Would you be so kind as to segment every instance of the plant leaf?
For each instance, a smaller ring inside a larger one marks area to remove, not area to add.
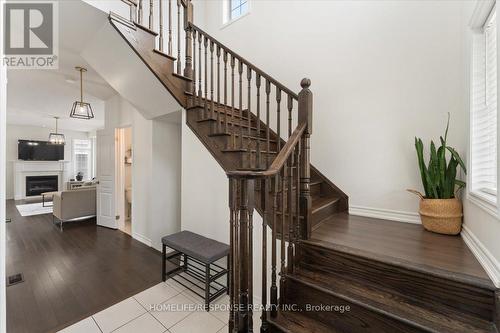
[[[450,151],[453,156],[458,162],[465,174],[467,174],[467,172],[465,164],[458,153],[455,149],[449,146],[445,147]]]

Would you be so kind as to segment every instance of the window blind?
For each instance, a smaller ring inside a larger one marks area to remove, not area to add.
[[[473,80],[471,132],[471,191],[489,196],[496,196],[497,186],[497,34],[495,8],[493,13],[486,22],[481,33],[475,35],[473,42]]]

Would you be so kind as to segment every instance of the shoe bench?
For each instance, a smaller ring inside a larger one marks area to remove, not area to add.
[[[162,238],[162,280],[166,282],[167,276],[205,300],[205,311],[209,311],[210,303],[225,293],[228,293],[229,279],[228,269],[214,263],[225,257],[227,258],[227,267],[229,267],[229,246],[225,244],[188,231],[182,231]],[[167,272],[166,267],[167,261],[177,266]],[[216,281],[226,275],[226,285]],[[173,250],[167,254],[167,247]]]

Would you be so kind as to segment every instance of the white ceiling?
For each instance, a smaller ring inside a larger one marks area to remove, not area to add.
[[[92,37],[106,22],[106,14],[79,0],[71,1],[61,0],[59,8],[59,70],[8,70],[7,102],[7,124],[53,127],[54,123],[53,116],[60,116],[59,127],[63,129],[67,129],[83,131],[91,131],[104,127],[104,101],[116,94],[109,84],[94,70],[87,64],[79,54]],[[79,74],[73,67],[82,66],[88,68],[88,72],[84,74],[84,99],[92,105],[96,117],[91,120],[84,120],[69,118],[70,109],[74,101],[79,100],[80,89],[79,82]]]

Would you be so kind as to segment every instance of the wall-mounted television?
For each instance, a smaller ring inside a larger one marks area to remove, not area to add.
[[[47,141],[23,140],[18,140],[18,159],[21,160],[44,161],[55,161],[64,160],[64,145],[58,144],[54,144]]]

